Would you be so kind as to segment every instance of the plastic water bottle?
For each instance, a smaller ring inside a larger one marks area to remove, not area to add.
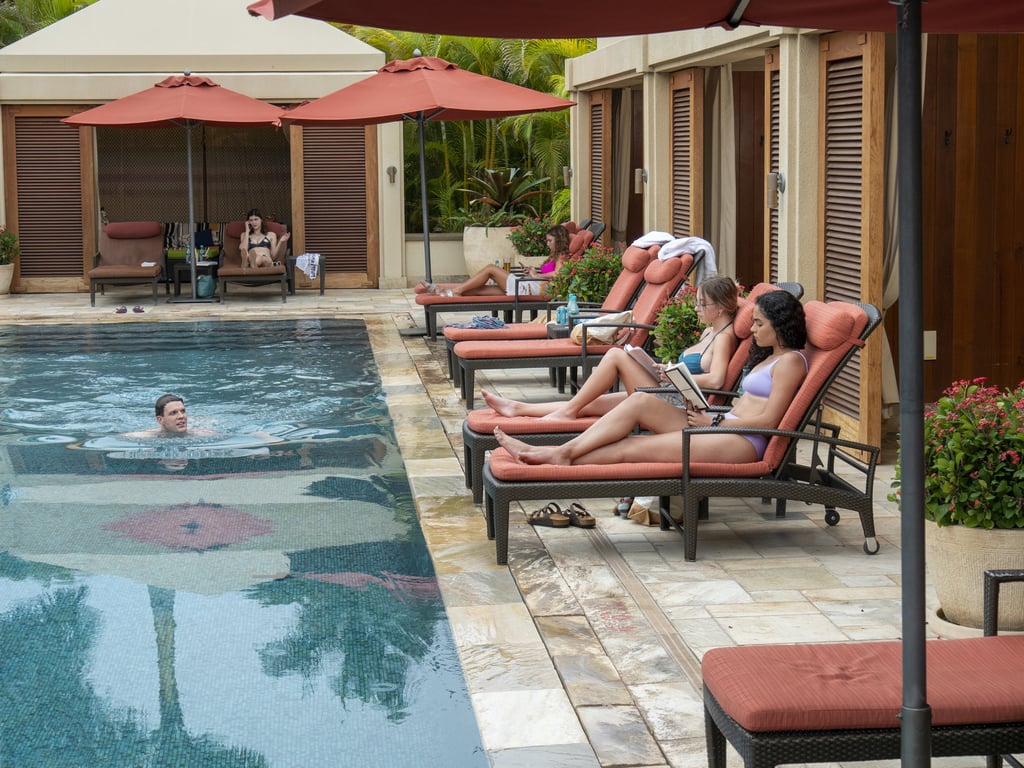
[[[561,306],[557,308],[556,317],[556,323],[560,325],[566,325],[568,321],[568,315],[567,310],[565,306]]]
[[[566,305],[567,314],[569,318],[570,323],[572,323],[575,317],[579,315],[579,308],[576,294],[570,293],[568,297],[568,301]]]

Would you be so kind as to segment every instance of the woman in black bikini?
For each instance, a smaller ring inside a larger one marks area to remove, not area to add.
[[[240,238],[240,255],[243,268],[258,268],[272,266],[275,262],[280,261],[278,254],[291,235],[288,233],[283,234],[279,240],[275,233],[264,229],[262,215],[258,209],[251,209],[247,215],[247,225]]]

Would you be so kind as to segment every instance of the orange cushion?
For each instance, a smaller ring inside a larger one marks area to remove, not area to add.
[[[529,465],[516,462],[505,449],[498,449],[492,452],[489,463],[492,474],[498,479],[516,481],[534,481],[613,480],[682,477],[682,464],[677,462],[654,462],[621,464],[560,466],[556,465]],[[717,464],[700,462],[690,464],[691,475],[698,477],[762,477],[771,470],[763,461],[746,464]]]
[[[646,249],[631,245],[627,247],[622,256],[622,262],[623,270],[628,270],[634,272],[640,272],[644,270],[650,262],[652,257],[651,253]]]
[[[112,222],[105,225],[103,231],[110,239],[137,239],[148,238],[161,235],[163,230],[162,226],[159,222],[145,221],[135,222]]]
[[[863,317],[863,312],[854,305],[840,302],[826,304],[818,301],[807,302],[804,308],[809,342],[818,348],[828,350],[834,349],[854,337],[854,329],[858,316]]]
[[[465,422],[473,432],[492,434],[495,427],[500,427],[508,434],[551,434],[581,432],[596,421],[596,416],[576,419],[541,419],[530,417],[506,417],[498,415],[492,408],[476,409],[468,413]]]
[[[705,685],[728,714],[745,729],[753,732],[880,728],[898,729],[901,704],[901,644],[897,642],[750,646],[712,649],[703,656],[702,671]],[[1024,663],[1024,636],[995,637],[928,641],[927,646],[928,697],[934,726],[976,724],[1024,721]]]
[[[418,305],[435,305],[476,304],[495,305],[499,308],[513,309],[515,297],[508,295],[493,294],[489,295],[451,296],[441,296],[431,293],[416,294],[415,300]],[[519,304],[540,303],[548,302],[552,299],[546,295],[524,295],[519,296]]]
[[[531,323],[511,323],[502,328],[462,328],[450,326],[445,326],[443,332],[446,339],[457,342],[461,341],[478,340],[484,341],[501,340],[548,339],[547,324]]]
[[[670,280],[677,278],[679,274],[680,262],[683,259],[689,259],[689,263],[692,263],[692,255],[688,254],[684,254],[678,259],[674,258],[670,258],[663,261],[659,260],[652,261],[645,271],[644,278],[646,282],[653,284],[662,284]]]
[[[545,339],[535,340],[471,341],[458,342],[453,348],[456,355],[463,359],[497,359],[528,358],[535,357],[541,360],[545,358],[574,356],[580,358],[582,363],[582,346],[569,339]],[[588,342],[587,348],[588,354],[599,354],[605,352],[614,345],[596,344]],[[537,367],[544,367],[543,362],[538,362]]]

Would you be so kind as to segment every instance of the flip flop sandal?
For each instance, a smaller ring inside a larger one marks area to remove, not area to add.
[[[596,520],[582,504],[574,502],[569,505],[567,512],[570,521],[570,525],[583,528],[593,528],[596,524]]]
[[[633,497],[621,497],[617,503],[614,512],[615,516],[624,516],[628,514],[632,505]]]
[[[528,514],[528,519],[529,525],[558,528],[568,527],[570,524],[570,516],[564,513],[558,505],[554,503],[550,503],[545,506]]]
[[[119,314],[123,314],[127,313],[127,308],[124,306],[119,306],[114,309],[115,313]]]
[[[145,312],[144,308],[140,305],[136,305],[133,309],[132,311],[135,313],[143,313]]]

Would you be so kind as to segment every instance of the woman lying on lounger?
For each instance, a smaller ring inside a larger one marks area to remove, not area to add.
[[[714,415],[689,409],[682,410],[650,393],[634,392],[585,431],[565,444],[556,446],[533,446],[510,437],[496,427],[495,434],[500,444],[518,461],[529,464],[598,464],[658,462],[682,462],[682,448],[679,432],[688,427],[717,426],[724,421],[736,427],[777,428],[807,373],[807,361],[800,351],[806,343],[806,329],[802,304],[786,291],[775,291],[758,297],[753,310],[752,343],[749,364],[750,373],[742,381],[743,393],[729,412]],[[691,455],[699,461],[717,463],[744,463],[756,461],[763,457],[767,442],[764,436],[708,433],[693,436],[690,443]],[[637,427],[650,434],[633,435]]]
[[[541,295],[546,292],[546,282],[534,280],[516,282],[517,275],[506,271],[496,264],[485,266],[466,281],[456,286],[448,288],[431,283],[420,283],[414,290],[418,293],[433,293],[441,295],[469,296],[476,295],[514,295],[518,289],[519,294]],[[548,259],[539,268],[529,267],[525,268],[522,276],[534,278],[553,275],[568,255],[570,243],[569,231],[563,225],[556,225],[546,232],[546,240],[550,254]]]
[[[572,419],[591,416],[601,416],[622,402],[638,388],[656,386],[648,371],[624,350],[616,347],[604,354],[599,364],[571,400],[540,403],[526,403],[501,397],[485,390],[482,395],[486,403],[500,415],[536,417],[548,419]],[[736,348],[737,340],[732,328],[737,309],[738,287],[731,277],[717,276],[703,281],[698,287],[695,307],[699,319],[707,326],[696,343],[685,350],[680,358],[702,389],[719,389],[724,386],[730,360]],[[608,392],[620,380],[625,392]]]

